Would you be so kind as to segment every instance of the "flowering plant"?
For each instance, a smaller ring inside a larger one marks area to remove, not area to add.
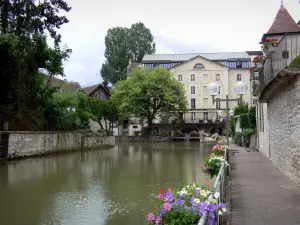
[[[209,224],[212,225],[217,214],[221,214],[226,211],[226,206],[222,203],[217,203],[220,194],[216,192],[214,196],[210,202],[208,202],[208,198],[211,193],[205,186],[200,186],[196,184],[188,185],[179,190],[173,190],[170,188],[166,191],[162,188],[158,197],[160,202],[158,203],[159,209],[157,213],[148,213],[148,222],[152,225],[156,224],[160,225],[164,224],[181,225],[188,225],[192,224],[197,223],[205,211],[205,210],[209,210]]]
[[[212,178],[215,176],[217,176],[220,170],[222,163],[225,163],[225,165],[229,165],[228,164],[225,159],[224,156],[219,156],[214,154],[210,154],[204,161],[204,163],[202,166],[202,170],[205,174],[210,175],[211,179]]]
[[[224,156],[225,153],[228,147],[227,145],[221,144],[217,144],[213,146],[212,149],[212,153],[216,156]]]
[[[270,46],[277,46],[278,39],[265,39],[263,42],[263,46],[264,48],[268,48]]]
[[[258,55],[260,56],[256,56],[253,60],[253,64],[254,62],[255,64],[259,62],[263,62],[265,58],[263,55]]]

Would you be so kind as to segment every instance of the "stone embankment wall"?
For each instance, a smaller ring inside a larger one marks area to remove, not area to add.
[[[300,76],[297,76],[297,79],[289,81],[286,85],[282,86],[276,92],[267,102],[268,111],[269,128],[270,158],[279,169],[293,181],[300,186],[300,115],[300,106],[299,102],[300,96]]]
[[[109,137],[91,136],[87,136],[83,133],[79,132],[10,132],[9,135],[8,143],[7,158],[23,157],[28,156],[47,154],[61,151],[65,151],[78,150],[88,148],[100,148],[104,146],[111,145],[115,145],[115,137],[111,136]]]

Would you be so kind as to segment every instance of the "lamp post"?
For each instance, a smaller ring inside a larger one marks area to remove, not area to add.
[[[247,88],[244,82],[242,81],[238,81],[234,86],[234,92],[241,97],[237,98],[229,99],[228,94],[227,94],[225,99],[215,99],[215,97],[219,92],[219,85],[215,83],[210,83],[208,86],[208,90],[211,96],[212,96],[212,101],[214,105],[215,103],[216,102],[226,102],[226,137],[228,147],[229,145],[229,118],[232,114],[233,116],[233,110],[229,110],[229,102],[232,101],[240,101],[242,104],[242,97],[245,93],[247,90]],[[223,112],[220,109],[217,113],[218,113],[221,117]]]

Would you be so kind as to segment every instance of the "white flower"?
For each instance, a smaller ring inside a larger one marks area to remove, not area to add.
[[[214,193],[214,198],[217,199],[220,197],[220,193],[219,192],[215,192],[217,193]]]
[[[225,212],[226,212],[226,208],[222,208],[222,211]]]
[[[200,202],[200,199],[198,198],[194,198],[194,202],[197,204],[201,203]]]
[[[205,190],[201,190],[200,192],[200,196],[201,195],[205,197],[207,196],[207,194]]]
[[[218,211],[219,216],[220,215],[223,215],[223,212],[222,211]]]

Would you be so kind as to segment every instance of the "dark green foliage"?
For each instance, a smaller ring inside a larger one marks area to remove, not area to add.
[[[298,57],[295,57],[289,65],[291,67],[300,67],[300,55],[296,56]]]
[[[243,141],[242,145],[246,147],[249,147],[250,146],[250,142],[252,134],[254,133],[253,129],[249,128],[248,129],[244,129],[243,132]]]
[[[244,129],[249,128],[249,120],[248,113],[246,114],[241,114],[240,117],[240,128]]]
[[[234,114],[235,116],[248,113],[249,107],[250,106],[246,103],[244,102],[234,108]]]
[[[256,107],[252,106],[254,107],[250,107],[248,114],[249,122],[249,128],[255,129],[256,127]]]
[[[149,29],[145,27],[143,23],[139,22],[139,23],[132,24],[131,28],[120,27],[116,27],[108,29],[107,34],[105,38],[105,45],[106,47],[104,57],[105,55],[106,60],[104,64],[102,64],[101,73],[103,80],[107,81],[115,85],[119,80],[126,80],[127,76],[127,67],[129,63],[129,59],[135,62],[141,62],[145,54],[150,54],[155,53],[155,47],[154,38]]]
[[[231,136],[234,137],[235,136],[235,132],[236,124],[235,119],[232,115],[232,117],[230,117],[230,128]]]
[[[0,58],[1,62],[0,69],[1,88],[0,97],[0,122],[7,121],[10,123],[10,129],[19,130],[37,130],[42,129],[51,121],[56,121],[51,117],[52,113],[56,114],[57,110],[52,101],[51,98],[55,90],[48,87],[50,85],[44,85],[44,79],[40,80],[38,70],[43,69],[47,71],[51,76],[58,75],[63,75],[63,60],[66,60],[72,51],[66,47],[61,49],[59,45],[61,38],[57,31],[63,24],[68,22],[67,18],[58,13],[62,11],[68,12],[71,9],[64,0],[46,0],[42,1],[28,0],[13,1],[5,0],[0,0],[0,9],[1,13],[0,22]],[[54,49],[49,47],[46,40],[46,32],[53,38],[55,45]]]
[[[237,145],[242,146],[242,133],[238,132],[236,133],[235,134],[234,139],[234,143]]]

